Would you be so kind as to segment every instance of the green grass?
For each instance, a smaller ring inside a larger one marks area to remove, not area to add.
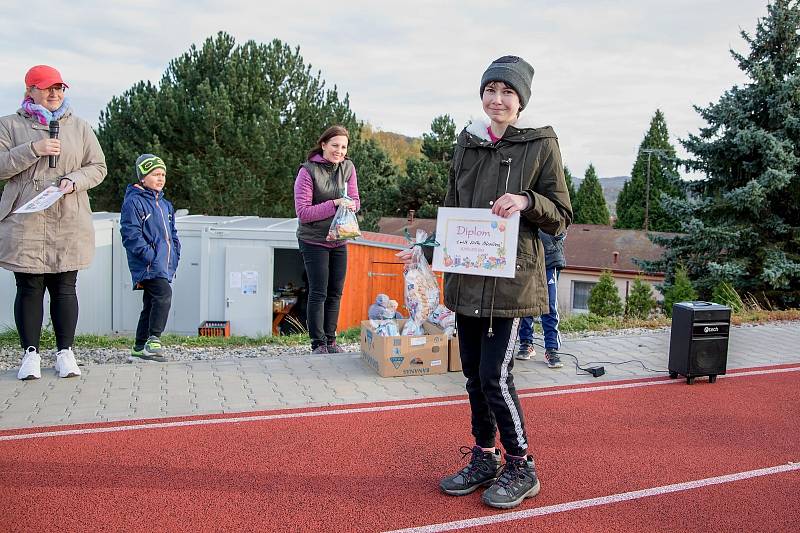
[[[220,337],[185,336],[172,334],[166,334],[161,337],[162,342],[168,346],[181,346],[193,348],[204,347],[239,347],[273,345],[283,346],[310,345],[310,339],[308,334],[285,335],[281,336],[247,337],[240,336]],[[118,335],[102,335],[82,334],[75,337],[74,348],[130,348],[134,341],[133,337]],[[19,347],[19,337],[16,330],[6,326],[4,330],[0,331],[0,347]],[[45,327],[42,331],[41,341],[40,345],[41,349],[55,349],[55,336],[51,327]],[[347,343],[358,342],[360,332],[359,328],[353,327],[338,334],[338,343]]]
[[[310,339],[307,333],[302,334],[258,337],[206,337],[166,334],[161,337],[166,346],[181,346],[193,348],[204,347],[239,347],[272,345],[285,346],[310,345]],[[662,317],[645,320],[620,317],[602,317],[592,314],[575,314],[561,318],[559,329],[565,333],[603,331],[633,328],[656,328],[669,326],[671,322],[670,318]],[[747,309],[732,316],[732,323],[736,325],[783,320],[800,320],[800,309],[777,311]],[[130,348],[134,342],[132,337],[117,335],[77,335],[73,347],[80,348]],[[19,347],[19,338],[15,329],[7,326],[0,333],[0,347],[15,348]],[[339,333],[337,340],[340,344],[358,343],[360,335],[360,328],[354,327]],[[43,328],[40,347],[44,349],[55,349],[55,337],[51,326]],[[541,332],[541,324],[536,324],[537,331]]]

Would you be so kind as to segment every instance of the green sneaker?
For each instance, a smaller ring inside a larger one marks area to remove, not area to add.
[[[155,336],[150,336],[144,345],[144,352],[149,355],[153,356],[162,355],[163,348],[159,338]]]
[[[137,348],[135,345],[132,349],[128,359],[129,362],[142,361],[150,361],[165,362],[168,360],[162,354],[163,348],[158,337],[151,336],[142,347]]]

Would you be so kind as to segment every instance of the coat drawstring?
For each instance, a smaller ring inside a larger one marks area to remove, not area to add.
[[[493,287],[491,300],[490,307],[490,319],[487,337],[494,337],[493,326],[493,312],[495,300],[497,281],[497,277],[494,278]],[[508,159],[501,160],[501,164],[508,166],[506,179],[505,180],[505,186],[504,193],[508,193],[508,183],[510,175],[512,159],[511,157],[506,158]],[[527,150],[527,143],[526,148]]]

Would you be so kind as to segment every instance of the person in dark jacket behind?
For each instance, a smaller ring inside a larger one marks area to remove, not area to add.
[[[467,495],[482,486],[491,485],[482,495],[483,503],[498,508],[512,508],[539,493],[540,485],[531,455],[522,412],[511,373],[520,317],[543,314],[548,308],[543,249],[537,229],[552,235],[563,233],[572,220],[572,213],[557,138],[551,127],[533,128],[519,115],[530,100],[533,67],[517,56],[504,56],[493,62],[483,74],[480,85],[483,109],[489,120],[473,120],[459,135],[454,152],[444,206],[449,207],[490,209],[496,215],[508,217],[517,212],[521,214],[516,257],[516,274],[514,279],[445,273],[445,305],[456,313],[461,360],[471,407],[472,431],[475,441],[469,464],[459,471],[442,479],[439,485],[442,491],[451,495]],[[500,453],[494,445],[498,429],[507,460],[501,469]],[[404,261],[410,261],[411,251],[405,250],[397,255]]]
[[[539,236],[544,248],[549,308],[548,312],[541,315],[541,320],[545,344],[545,350],[544,359],[548,367],[555,369],[563,367],[563,364],[558,353],[561,343],[560,333],[558,329],[560,318],[558,311],[558,297],[557,286],[560,272],[566,265],[564,253],[564,241],[566,233],[553,236],[539,230]],[[520,360],[529,360],[536,354],[533,345],[533,317],[529,316],[521,318],[519,332],[519,348],[516,358]]]
[[[143,154],[137,158],[135,166],[139,182],[128,186],[121,210],[121,231],[123,246],[125,247],[134,290],[143,290],[143,306],[136,332],[135,343],[130,356],[130,361],[143,360],[166,361],[160,339],[166,325],[171,304],[172,290],[170,284],[174,277],[179,262],[181,246],[175,225],[174,208],[163,196],[163,190],[166,180],[166,167],[162,159],[152,154]]]

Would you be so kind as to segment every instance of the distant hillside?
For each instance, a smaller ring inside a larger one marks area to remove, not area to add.
[[[615,216],[616,202],[618,197],[625,183],[630,180],[630,176],[618,176],[614,177],[604,177],[599,179],[603,192],[604,198],[610,213]],[[574,177],[574,184],[576,191],[582,182],[584,178]]]
[[[401,172],[405,171],[407,159],[413,157],[421,157],[421,150],[422,141],[420,138],[410,137],[396,133],[376,130],[369,124],[365,124],[361,133],[363,138],[368,139],[372,138],[376,140],[387,153],[394,164],[399,168]]]

